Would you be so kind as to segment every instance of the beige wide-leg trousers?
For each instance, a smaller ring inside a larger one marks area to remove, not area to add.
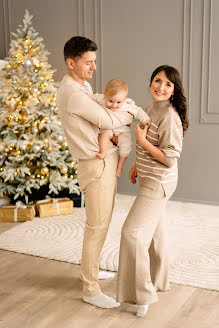
[[[116,152],[108,156],[104,160],[100,159],[83,160],[79,162],[77,170],[79,184],[85,195],[86,222],[84,234],[81,269],[84,283],[83,284],[83,294],[86,296],[95,296],[101,292],[98,281],[99,263],[100,254],[107,234],[109,225],[112,215],[117,185],[116,174],[117,162],[117,155]]]
[[[171,194],[166,195],[161,184],[153,190],[148,187],[143,178],[139,179],[140,184],[139,191],[122,229],[120,248],[118,281],[117,298],[118,302],[134,303],[139,305],[144,304],[148,304],[158,301],[156,290],[165,291],[169,289],[168,270],[167,235],[165,217],[165,209],[167,201],[175,189],[174,185]]]

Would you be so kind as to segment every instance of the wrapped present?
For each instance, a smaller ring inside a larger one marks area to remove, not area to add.
[[[35,215],[35,210],[34,205],[26,204],[28,205],[23,204],[23,203],[19,201],[14,205],[10,204],[4,205],[0,208],[0,222],[19,222],[28,221],[33,219]]]
[[[0,207],[2,207],[2,206],[10,203],[10,198],[6,195],[2,195],[4,196],[0,197]]]
[[[69,214],[73,213],[73,201],[68,198],[47,198],[49,199],[41,200],[36,202],[36,208],[39,215],[39,217],[43,217],[54,216],[62,214]]]

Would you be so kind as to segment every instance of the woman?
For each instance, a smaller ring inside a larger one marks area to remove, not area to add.
[[[165,291],[169,289],[166,225],[164,218],[164,212],[167,201],[171,196],[176,188],[178,172],[177,169],[177,160],[180,156],[182,148],[182,141],[184,134],[188,127],[187,110],[187,105],[180,75],[176,68],[164,65],[157,68],[152,74],[150,84],[150,92],[153,98],[153,103],[148,106],[146,110],[151,119],[151,124],[149,129],[147,125],[142,130],[138,123],[135,128],[136,144],[136,161],[131,168],[129,177],[132,183],[136,183],[136,177],[139,177],[139,188],[138,193],[122,229],[119,264],[117,300],[121,302],[138,304],[137,316],[144,316],[148,309],[148,305],[158,300],[156,291]]]

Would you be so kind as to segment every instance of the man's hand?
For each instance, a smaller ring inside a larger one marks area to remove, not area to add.
[[[134,129],[135,134],[137,143],[140,145],[142,145],[142,144],[146,138],[148,128],[149,128],[148,124],[146,123],[143,129],[140,126],[140,124],[137,124]]]
[[[111,141],[116,147],[118,143],[118,135],[117,137],[114,133],[112,139],[111,137]]]
[[[129,172],[129,177],[132,184],[135,184],[136,183],[137,171],[136,167],[136,163],[135,161]]]

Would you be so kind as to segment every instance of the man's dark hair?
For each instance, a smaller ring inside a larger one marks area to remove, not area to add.
[[[66,42],[64,48],[64,55],[65,61],[69,58],[73,59],[77,57],[81,57],[85,52],[90,51],[95,51],[98,49],[96,43],[84,37],[78,36],[74,36],[76,37],[73,37]]]

